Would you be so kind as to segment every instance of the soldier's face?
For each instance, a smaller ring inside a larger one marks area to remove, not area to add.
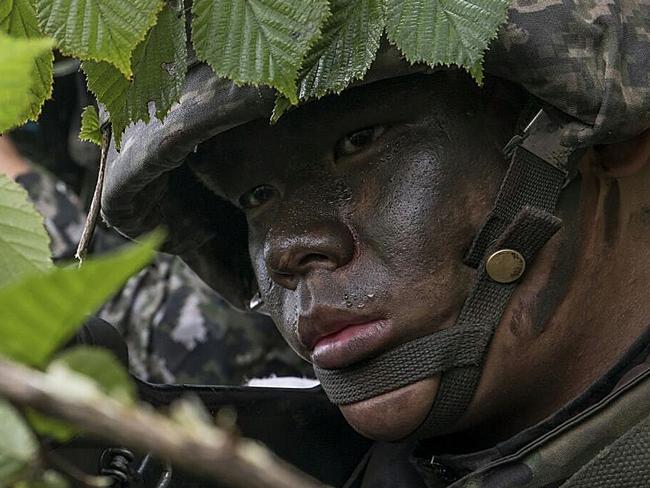
[[[214,138],[209,163],[195,168],[207,185],[245,211],[248,220],[250,254],[266,306],[287,341],[301,356],[324,368],[340,368],[376,355],[410,340],[453,325],[474,279],[475,271],[463,264],[463,256],[488,213],[507,167],[500,149],[513,132],[513,118],[464,77],[447,75],[411,77],[351,90],[341,96],[314,103],[285,116],[273,127],[263,120]],[[408,434],[422,420],[437,390],[435,377],[388,394],[341,408],[352,425],[372,437],[395,438]]]

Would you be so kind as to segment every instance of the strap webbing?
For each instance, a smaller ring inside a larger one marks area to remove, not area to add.
[[[450,427],[464,411],[472,398],[481,376],[483,363],[489,343],[516,287],[516,283],[504,284],[493,281],[485,270],[485,266],[481,266],[476,283],[460,314],[459,318],[453,328],[465,328],[471,326],[482,329],[481,352],[471,366],[443,372],[437,397],[427,419],[418,431],[441,433],[446,428]],[[561,227],[561,221],[546,210],[526,207],[519,212],[515,220],[491,249],[509,248],[520,252],[529,264],[536,254]]]
[[[481,375],[486,351],[517,283],[504,284],[493,281],[485,270],[484,262],[489,251],[505,247],[520,252],[528,264],[561,226],[561,221],[552,215],[566,178],[566,173],[518,145],[513,152],[511,164],[502,184],[493,209],[481,230],[476,237],[465,259],[466,264],[479,268],[477,281],[454,326],[401,345],[379,356],[344,369],[328,370],[315,367],[315,372],[330,400],[336,404],[347,404],[361,401],[442,373],[441,383],[435,401],[427,418],[416,432],[419,436],[439,434],[450,428],[462,414],[473,397]]]
[[[318,377],[330,400],[336,404],[354,403],[398,388],[451,369],[472,366],[476,368],[481,365],[484,351],[502,312],[498,308],[510,295],[516,284],[500,284],[490,279],[482,268],[479,278],[458,319],[454,326],[408,342],[379,356],[347,368],[331,370],[314,367]],[[525,208],[502,241],[528,259],[560,228],[560,221],[547,212]]]
[[[553,213],[566,177],[566,173],[550,165],[524,148],[516,147],[512,156],[512,161],[501,187],[494,206],[485,223],[475,238],[472,245],[465,258],[464,263],[475,268],[482,262],[488,248],[495,242],[513,220],[519,211],[526,206],[533,207]]]

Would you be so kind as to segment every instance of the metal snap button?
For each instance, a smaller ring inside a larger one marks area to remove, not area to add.
[[[506,284],[511,283],[519,279],[524,273],[526,266],[525,258],[517,251],[510,249],[501,249],[489,256],[485,265],[488,276],[493,280],[497,282]]]

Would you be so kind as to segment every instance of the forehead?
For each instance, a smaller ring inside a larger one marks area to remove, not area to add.
[[[432,125],[451,136],[462,128],[462,121],[476,113],[486,100],[485,94],[466,74],[456,71],[449,71],[428,75],[412,75],[352,88],[339,95],[330,96],[289,111],[275,125],[266,120],[257,120],[218,135],[200,146],[198,154],[193,157],[192,165],[197,172],[210,180],[212,189],[225,196],[244,179],[250,184],[250,180],[266,181],[281,172],[297,169],[327,155],[341,138],[357,130],[378,125],[391,125],[408,124],[414,127]]]

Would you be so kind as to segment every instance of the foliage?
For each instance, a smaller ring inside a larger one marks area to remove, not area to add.
[[[332,15],[325,23],[322,36],[313,47],[303,64],[300,79],[299,94],[301,99],[319,98],[331,92],[338,93],[347,87],[353,80],[362,78],[369,68],[378,50],[385,23],[384,2],[380,0],[331,0]]]
[[[150,261],[162,236],[157,234],[134,246],[108,256],[91,259],[79,270],[76,266],[64,268],[52,266],[49,256],[49,241],[40,217],[28,202],[26,192],[4,176],[0,176],[0,308],[0,359],[8,358],[41,368],[47,367],[47,373],[56,387],[70,396],[102,398],[106,395],[129,406],[135,398],[134,387],[127,372],[108,351],[81,346],[66,350],[51,361],[53,354],[67,342],[81,322],[113,293],[131,275]],[[22,486],[65,487],[64,481],[55,473],[42,470],[38,462],[37,442],[23,418],[16,410],[0,398],[0,481],[3,486]],[[26,413],[32,428],[43,434],[65,440],[75,432],[71,427],[29,409]]]
[[[21,472],[27,468],[37,453],[38,445],[34,436],[27,426],[23,423],[22,418],[15,408],[5,401],[0,398],[0,439],[3,439],[0,443],[0,480],[6,481],[18,476]]]
[[[114,66],[108,62],[83,62],[83,69],[86,74],[89,88],[105,106],[110,115],[114,133],[118,147],[122,132],[128,123],[140,120],[149,121],[149,105],[152,101],[156,108],[156,116],[162,120],[173,104],[179,98],[186,71],[185,24],[184,14],[167,5],[161,13],[158,23],[151,29],[144,40],[135,49],[132,60],[133,70],[133,79],[129,80]]]
[[[49,246],[49,238],[43,227],[43,219],[28,201],[27,192],[0,173],[0,287],[18,279],[23,275],[48,270],[51,266]]]
[[[134,384],[132,383],[128,374],[115,357],[105,349],[86,346],[77,346],[66,350],[57,355],[48,367],[48,372],[53,375],[67,377],[72,374],[93,379],[93,387],[117,400],[121,403],[127,405],[133,404],[136,396]]]
[[[86,346],[76,346],[60,352],[50,363],[47,368],[48,374],[65,389],[68,396],[96,397],[101,398],[104,394],[124,405],[133,405],[136,396],[135,387],[127,371],[111,353],[105,349]],[[32,428],[40,434],[53,438],[64,443],[77,434],[77,429],[62,421],[43,415],[36,411],[28,408],[26,415]]]
[[[40,111],[40,106],[45,98],[39,77],[35,77],[39,70],[38,66],[43,55],[51,54],[51,41],[47,39],[23,39],[15,37],[10,37],[0,32],[0,66],[3,66],[2,75],[0,79],[0,132],[14,127],[31,118],[35,111]]]
[[[200,59],[207,61],[218,75],[230,78],[241,83],[267,84],[274,87],[293,103],[297,103],[296,80],[301,63],[309,48],[319,36],[322,27],[329,14],[327,1],[321,0],[195,0],[193,6],[193,16],[192,35],[195,48]]]
[[[40,274],[27,276],[0,289],[0,354],[30,365],[43,366],[53,353],[69,339],[86,315],[93,312],[132,275],[151,260],[161,236],[155,236],[138,246],[90,261],[82,267],[54,268]]]
[[[13,109],[21,110],[20,116],[8,119],[10,123],[0,122],[0,133],[7,129],[21,124],[28,120],[35,120],[38,116],[45,100],[51,96],[53,77],[53,53],[49,48],[52,43],[43,43],[43,49],[31,61],[30,81],[25,80],[22,85],[30,87],[27,96],[29,103],[28,107],[16,97],[24,98],[25,94],[18,95],[14,88],[11,92],[7,91],[5,99],[0,94],[0,105],[3,111]],[[29,0],[2,0],[0,10],[0,31],[18,39],[38,39],[43,37],[39,29],[34,8]],[[13,54],[8,50],[4,48],[0,52],[0,56],[5,56]],[[5,60],[0,61],[0,65],[5,66]],[[12,104],[6,104],[5,100],[11,100]],[[17,66],[12,63],[6,66]],[[3,78],[7,75],[3,70]],[[4,87],[0,91],[0,93],[4,93]]]
[[[399,46],[409,62],[424,62],[432,66],[439,64],[454,64],[467,68],[477,79],[481,80],[482,72],[480,66],[482,62],[483,54],[490,40],[495,37],[499,26],[505,21],[509,2],[505,0],[475,0],[471,2],[464,0],[387,0],[387,31],[389,40]]]
[[[38,19],[43,32],[57,40],[57,46],[60,51],[83,60],[109,61],[127,77],[131,77],[131,54],[137,44],[143,40],[147,32],[156,23],[156,16],[163,6],[163,0],[35,0]]]
[[[79,135],[79,139],[83,141],[91,142],[99,146],[102,144],[102,137],[97,109],[93,106],[88,106],[83,109],[81,120],[81,126]]]
[[[217,74],[245,84],[267,85],[276,89],[279,97],[273,117],[277,119],[290,105],[344,90],[352,82],[364,76],[375,57],[383,34],[412,62],[423,62],[429,65],[457,65],[466,69],[481,83],[483,54],[506,17],[509,0],[194,0],[192,7],[192,46],[199,60],[207,62]],[[107,110],[118,147],[122,132],[130,124],[141,120],[147,122],[153,112],[161,121],[180,96],[187,64],[184,0],[6,0],[0,12],[0,26],[15,37],[37,37],[41,35],[35,20],[37,15],[41,31],[55,39],[59,50],[82,60],[90,88]],[[30,107],[22,118],[35,117],[51,89],[51,52],[38,57],[34,70],[38,76],[30,94]]]

